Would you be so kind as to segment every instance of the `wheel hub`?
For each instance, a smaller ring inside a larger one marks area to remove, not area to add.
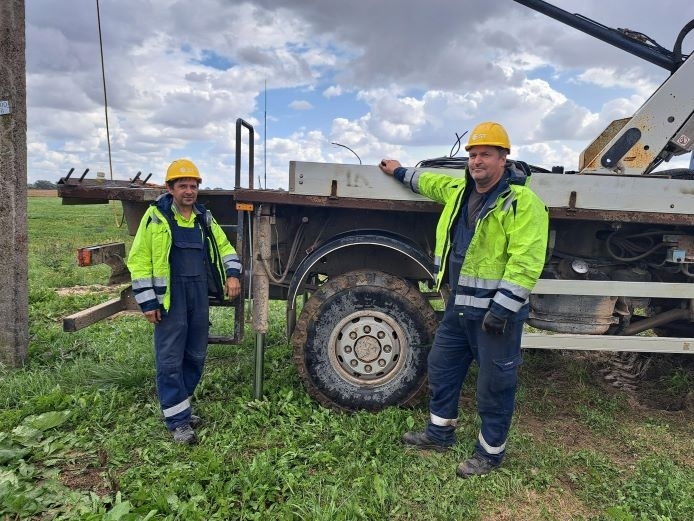
[[[347,380],[364,385],[376,386],[384,384],[396,375],[405,360],[404,351],[406,344],[404,331],[390,315],[373,310],[352,313],[343,319],[334,329],[330,339],[330,362],[340,375]]]
[[[381,346],[376,338],[369,336],[365,336],[358,339],[354,346],[354,351],[357,358],[365,363],[372,362],[378,358],[381,350]]]

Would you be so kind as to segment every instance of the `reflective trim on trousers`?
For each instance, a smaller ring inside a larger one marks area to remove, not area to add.
[[[181,412],[182,412],[191,407],[190,400],[191,399],[187,399],[171,407],[167,408],[162,411],[165,418],[171,417]]]
[[[497,447],[491,446],[485,441],[481,431],[480,430],[478,437],[478,441],[480,445],[488,454],[493,455],[497,455],[501,454],[505,451],[506,445],[506,441],[501,445]]]
[[[443,427],[450,426],[456,427],[458,423],[458,418],[448,419],[440,417],[430,412],[430,422],[434,425]]]

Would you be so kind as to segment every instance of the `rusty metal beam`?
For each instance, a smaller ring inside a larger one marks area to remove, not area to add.
[[[78,266],[82,267],[100,264],[106,264],[111,268],[112,272],[109,280],[109,284],[120,284],[130,281],[130,273],[125,263],[125,243],[110,243],[106,244],[79,248],[77,252]]]
[[[244,203],[256,203],[323,207],[377,210],[408,211],[435,213],[441,212],[442,205],[431,201],[410,201],[383,199],[371,199],[294,194],[279,190],[266,190],[260,191],[256,190],[238,189],[233,192],[235,200]]]
[[[82,181],[74,179],[63,178],[57,183],[58,196],[63,199],[63,204],[90,204],[106,203],[110,200],[143,201],[152,202],[162,193],[166,191],[165,187],[148,186],[128,181],[102,181],[95,179],[86,179]]]
[[[686,226],[694,226],[694,214],[669,214],[650,212],[620,211],[612,211],[585,209],[566,207],[550,207],[549,210],[550,219],[565,220],[576,220],[629,223],[643,223]]]

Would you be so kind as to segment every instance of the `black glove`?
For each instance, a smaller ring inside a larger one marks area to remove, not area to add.
[[[496,335],[503,335],[505,331],[506,323],[506,319],[500,317],[496,315],[490,311],[487,311],[483,319],[481,328],[485,332],[489,334]]]

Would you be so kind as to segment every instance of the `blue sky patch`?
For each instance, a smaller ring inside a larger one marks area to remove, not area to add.
[[[201,53],[202,59],[193,61],[207,67],[213,68],[221,71],[225,71],[231,68],[235,64],[232,60],[224,56],[217,54],[215,51],[207,49],[203,49]]]

